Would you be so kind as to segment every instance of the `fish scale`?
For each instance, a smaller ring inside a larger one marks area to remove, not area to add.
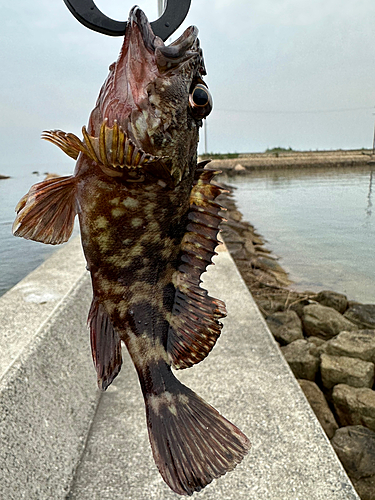
[[[249,440],[240,430],[176,378],[171,368],[185,369],[202,361],[213,349],[222,329],[221,319],[227,315],[222,300],[211,298],[201,286],[201,276],[215,255],[222,209],[215,199],[223,190],[211,181],[217,172],[207,168],[207,162],[197,163],[198,130],[212,107],[212,100],[204,80],[205,68],[195,26],[190,27],[172,45],[167,46],[154,35],[145,15],[138,7],[131,11],[122,49],[118,61],[109,67],[109,75],[101,90],[87,127],[82,128],[83,138],[58,130],[44,132],[42,137],[77,161],[74,175],[45,181],[33,186],[16,207],[17,214],[13,229],[15,235],[51,244],[59,244],[68,240],[72,232],[75,215],[79,218],[82,244],[92,282],[93,298],[88,318],[92,353],[99,389],[106,390],[121,370],[123,343],[128,350],[138,374],[145,404],[148,432],[154,460],[164,480],[172,490],[181,495],[191,495],[236,466],[250,449]]]

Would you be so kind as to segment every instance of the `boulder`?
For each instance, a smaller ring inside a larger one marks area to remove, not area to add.
[[[271,257],[263,256],[258,255],[257,260],[258,266],[259,268],[267,271],[269,270],[274,271],[287,275],[287,274],[283,268],[277,263],[275,259]]]
[[[236,166],[235,164],[234,171],[239,172],[245,172],[246,170],[246,169],[243,165],[239,164],[237,164]]]
[[[238,223],[243,220],[241,219],[243,218],[242,214],[239,210],[235,209],[234,210],[230,210],[230,218],[236,222],[238,222]],[[245,228],[248,226],[244,225],[244,229]]]
[[[293,311],[285,311],[281,312],[276,312],[266,317],[266,321],[269,328],[277,341],[282,345],[286,345],[298,339],[303,339],[302,326],[301,321],[297,314]]]
[[[338,312],[334,309],[318,304],[311,304],[304,307],[302,313],[302,320],[304,331],[307,336],[317,336],[325,340],[327,340],[337,335],[344,330],[350,331],[357,330],[357,328],[352,322],[345,318]]]
[[[342,426],[351,425],[362,425],[374,431],[375,431],[375,391],[368,388],[355,388],[344,384],[340,384],[333,387],[332,398],[339,422]]]
[[[252,255],[256,253],[256,250],[252,241],[251,237],[249,237],[246,235],[244,235],[245,241],[244,245],[247,252]]]
[[[315,298],[316,301],[325,306],[330,307],[336,310],[341,314],[345,312],[348,307],[348,300],[345,294],[341,294],[333,291],[327,290],[319,292]]]
[[[350,478],[358,479],[375,475],[375,432],[360,425],[343,427],[337,430],[331,442],[334,449]]]
[[[361,359],[364,361],[369,361],[375,364],[375,330],[359,330],[350,332],[346,331],[341,332],[339,335],[327,342],[326,349],[327,354],[351,357]]]
[[[317,418],[328,437],[330,440],[332,438],[338,428],[338,425],[332,413],[322,392],[319,388],[314,382],[307,380],[300,379],[298,381],[305,395]]]
[[[374,476],[362,478],[358,480],[352,479],[353,484],[355,489],[362,500],[375,500],[375,474]]]
[[[354,304],[345,312],[344,316],[353,323],[357,325],[361,329],[375,329],[375,304]]]
[[[230,253],[234,259],[246,260],[247,256],[247,253],[244,247],[243,243],[232,243],[228,242],[228,243],[224,240],[228,249]]]
[[[315,380],[316,375],[319,367],[319,356],[310,352],[312,347],[308,341],[304,339],[298,339],[288,345],[280,348],[285,358],[294,374],[297,379]]]
[[[312,303],[311,302],[309,299],[305,298],[299,300],[297,300],[291,303],[289,307],[289,309],[295,311],[298,315],[301,319],[302,318],[303,312],[303,308],[308,305]]]
[[[320,338],[311,336],[313,337],[308,337],[307,340],[309,342],[310,346],[310,353],[319,357],[324,352],[325,352],[327,342]]]
[[[220,233],[222,237],[227,244],[230,243],[243,243],[243,239],[238,233],[235,229],[232,228],[227,225],[223,225],[222,229]]]
[[[265,297],[266,298],[260,298],[256,297],[256,302],[258,306],[261,310],[262,314],[266,317],[271,314],[276,313],[274,312],[284,311],[284,309],[285,301],[282,302]]]
[[[238,214],[237,216],[237,211],[241,216],[241,213],[236,210],[236,211],[225,212],[223,215],[225,215],[226,221],[222,225],[223,228],[228,226],[240,232],[248,230],[248,224],[241,222],[240,221]],[[235,215],[233,219],[231,218],[232,214]]]
[[[365,387],[372,388],[374,381],[374,364],[370,362],[364,361],[359,359],[342,356],[333,356],[323,353],[321,356],[321,362],[320,369],[323,386],[328,389],[329,389],[338,384],[345,384],[356,388]]]

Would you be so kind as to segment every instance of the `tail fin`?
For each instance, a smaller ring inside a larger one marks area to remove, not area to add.
[[[155,462],[164,480],[172,490],[181,495],[192,495],[195,491],[199,491],[216,478],[235,468],[242,460],[250,448],[250,443],[247,437],[235,426],[222,416],[195,393],[179,382],[174,377],[173,392],[166,391],[158,395],[145,395],[148,429],[149,437]]]

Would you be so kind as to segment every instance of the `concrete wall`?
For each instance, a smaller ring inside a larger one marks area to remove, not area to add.
[[[134,369],[127,354],[120,375],[106,393],[99,400],[95,372],[92,364],[86,320],[91,295],[89,282],[79,242],[74,239],[0,299],[0,498],[36,500],[69,498],[75,500],[178,499],[163,482],[153,463],[147,436],[142,398]],[[194,368],[178,373],[179,378],[237,424],[250,438],[252,445],[249,455],[234,471],[215,481],[196,496],[207,499],[240,500],[358,500],[358,497],[276,344],[228,253],[221,251],[206,276],[205,283],[211,295],[226,300],[229,312],[222,335],[209,357]]]
[[[74,472],[83,449],[98,400],[95,376],[92,364],[86,320],[91,294],[89,281],[79,241],[75,239],[50,257],[47,261],[2,297],[0,303],[0,497],[9,500],[63,499],[67,494]]]

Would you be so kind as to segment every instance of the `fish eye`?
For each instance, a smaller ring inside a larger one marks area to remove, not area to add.
[[[201,85],[197,85],[193,91],[192,95],[192,99],[195,105],[198,106],[205,106],[209,101],[210,97],[207,89]]]
[[[199,83],[195,85],[189,96],[189,103],[191,112],[196,119],[201,119],[206,117],[211,112],[212,108],[212,98],[210,93],[207,87],[203,83]]]

